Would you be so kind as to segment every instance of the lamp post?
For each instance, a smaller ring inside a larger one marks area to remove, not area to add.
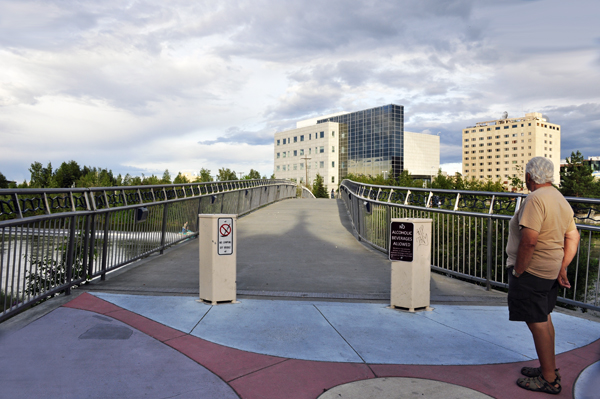
[[[305,161],[305,167],[306,177],[305,184],[308,188],[308,165],[307,161],[311,159],[310,157],[304,156],[306,157],[300,159],[306,160]]]

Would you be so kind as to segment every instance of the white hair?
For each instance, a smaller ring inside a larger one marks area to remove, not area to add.
[[[526,173],[528,173],[533,181],[537,184],[552,183],[554,182],[554,167],[553,162],[546,158],[537,156],[529,160],[529,161],[526,165]]]

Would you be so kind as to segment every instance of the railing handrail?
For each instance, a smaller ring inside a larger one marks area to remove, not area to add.
[[[400,206],[410,209],[425,209],[443,213],[455,213],[470,216],[487,217],[508,218],[512,216],[494,213],[493,201],[498,202],[503,198],[510,199],[516,199],[515,212],[520,205],[522,199],[526,198],[528,194],[522,193],[493,192],[477,191],[422,188],[378,185],[356,182],[345,178],[340,185],[350,191],[355,195],[366,201],[391,205]],[[453,210],[437,208],[428,203],[424,206],[411,204],[401,204],[378,200],[381,193],[387,193],[386,189],[390,192],[406,192],[410,194],[411,192],[429,193],[429,199],[438,194],[449,194],[456,195],[457,199],[468,196],[473,197],[489,197],[484,200],[493,202],[487,209],[487,213],[479,212],[472,212],[456,209]],[[591,206],[587,210],[587,216],[583,217],[576,214],[575,218],[579,221],[586,220],[593,220],[597,224],[596,219],[590,218],[592,206],[600,206],[600,199],[566,196],[565,198],[569,204],[578,204]],[[577,226],[586,230],[596,231],[600,231],[600,225],[596,226],[577,222]],[[368,197],[375,188],[377,192],[375,199]],[[362,190],[354,188],[361,186]]]
[[[350,182],[357,185],[380,189],[394,189],[411,191],[439,193],[454,194],[476,195],[479,196],[497,196],[513,198],[525,198],[528,194],[524,193],[502,192],[494,192],[450,189],[427,188],[417,187],[408,187],[384,185],[380,185],[358,182],[353,181],[348,179],[344,179],[341,184],[342,185],[349,186],[344,182]],[[598,198],[577,197],[571,196],[563,196],[569,202],[577,202],[595,204],[600,205],[600,199]]]
[[[387,254],[389,246],[389,230],[391,219],[401,217],[430,217],[435,220],[432,235],[437,244],[432,246],[432,269],[472,281],[485,284],[489,290],[492,286],[507,288],[505,248],[508,240],[508,224],[525,194],[429,189],[373,185],[344,180],[340,185],[343,200],[348,210],[353,227],[359,239]],[[600,311],[600,279],[597,254],[591,257],[595,242],[598,242],[600,227],[595,213],[600,200],[575,197],[566,197],[573,208],[581,213],[574,218],[592,220],[596,225],[576,223],[581,235],[576,256],[569,268],[573,278],[572,289],[562,289],[558,302],[586,309]],[[447,195],[451,193],[457,196],[454,202],[437,201],[432,207],[432,198],[437,193]],[[461,210],[457,201],[462,196],[466,197],[473,192],[484,198],[471,199],[471,203],[464,202]],[[499,210],[505,213],[493,213],[495,202],[503,195],[511,198],[508,204],[499,203]],[[411,199],[409,194],[419,190],[419,197]],[[400,191],[404,194],[392,196]],[[583,208],[580,204],[590,205]],[[579,205],[576,209],[573,202]]]
[[[47,216],[69,212],[63,210],[56,212],[51,211],[58,209],[66,209],[66,205],[58,208],[49,206],[48,197],[54,195],[62,195],[70,201],[71,212],[81,212],[113,208],[123,208],[133,206],[142,206],[157,203],[163,203],[188,198],[198,197],[230,191],[285,184],[286,185],[295,185],[291,181],[283,179],[255,179],[253,180],[238,180],[207,182],[132,186],[91,187],[85,188],[41,188],[0,189],[0,196],[11,197],[9,201],[0,201],[0,216],[11,215],[20,220],[40,215],[25,215],[21,208],[19,196],[39,195],[41,197],[21,199],[23,201],[37,200],[41,206],[36,209],[28,209],[29,213],[44,210]],[[138,196],[136,201],[128,204],[126,196],[122,203],[118,201],[109,202],[108,197],[124,194]],[[104,199],[108,206],[98,207],[94,195],[104,195]],[[74,204],[74,195],[79,195],[78,199],[82,198],[86,206]],[[13,203],[15,209],[10,212],[4,212],[5,205],[10,210],[9,202]],[[152,194],[152,199],[142,198],[141,194]],[[179,190],[183,190],[183,198],[178,197]],[[169,197],[172,192],[175,198]]]

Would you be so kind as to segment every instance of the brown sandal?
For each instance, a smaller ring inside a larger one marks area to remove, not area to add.
[[[539,376],[530,378],[519,378],[517,381],[517,385],[522,388],[528,390],[536,392],[540,392],[552,394],[559,394],[561,391],[560,379],[559,379],[558,375],[555,380],[551,383],[544,379],[542,375]]]
[[[541,375],[542,375],[541,368],[542,367],[536,367],[538,368],[532,367],[523,367],[521,370],[521,374],[527,377],[537,377]],[[561,377],[559,373],[559,369],[555,369],[555,373],[560,383]]]

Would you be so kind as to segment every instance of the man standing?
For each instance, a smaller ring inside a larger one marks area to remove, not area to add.
[[[566,270],[576,253],[579,241],[579,234],[576,228],[571,207],[561,194],[552,186],[553,178],[553,163],[545,157],[534,157],[526,165],[525,181],[530,193],[511,220],[509,226],[509,237],[507,245],[509,280],[509,290],[508,295],[509,317],[510,321],[525,321],[532,334],[541,367],[523,367],[521,372],[527,378],[519,378],[516,383],[522,388],[534,391],[556,394],[561,392],[560,377],[555,362],[555,333],[550,314],[556,303],[558,292],[558,286],[570,288]]]

